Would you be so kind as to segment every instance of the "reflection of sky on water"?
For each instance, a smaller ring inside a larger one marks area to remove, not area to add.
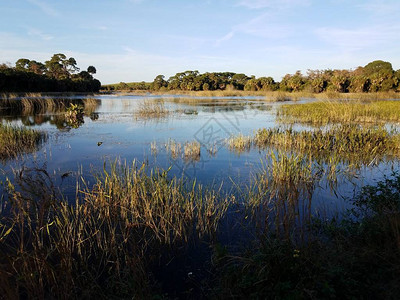
[[[196,100],[172,97],[165,98],[152,96],[153,101],[162,101],[171,114],[164,118],[154,118],[142,119],[134,116],[139,104],[146,97],[140,96],[119,96],[107,95],[98,97],[102,102],[96,109],[96,117],[92,119],[86,116],[81,127],[67,131],[59,129],[49,121],[33,126],[48,133],[48,141],[36,154],[30,155],[2,166],[6,175],[12,179],[12,168],[17,169],[22,166],[29,167],[34,166],[45,167],[67,194],[74,195],[76,177],[80,174],[90,179],[90,173],[96,170],[102,171],[104,162],[108,163],[117,159],[129,165],[135,159],[140,162],[146,162],[152,167],[171,168],[170,174],[179,177],[183,174],[204,184],[219,186],[222,181],[228,189],[233,183],[245,185],[260,168],[262,162],[269,154],[269,150],[254,149],[240,154],[228,150],[224,145],[224,140],[230,136],[240,134],[252,134],[256,129],[276,126],[275,112],[280,103],[263,102],[262,98],[252,97],[240,97],[240,99],[204,98]],[[363,185],[382,178],[384,174],[390,174],[391,162],[374,167],[368,167],[358,172],[352,183],[347,180],[339,184],[335,195],[324,181],[319,184],[313,196],[313,207],[322,215],[332,208],[340,210],[347,205],[342,196],[350,197]],[[181,158],[175,159],[165,151],[165,145],[171,138],[180,143],[197,140],[201,145],[201,155],[199,161],[189,161]],[[156,145],[158,154],[152,155],[150,145],[154,141]],[[296,125],[293,129],[303,129],[308,127]],[[69,172],[73,173],[61,180],[61,176]],[[212,146],[215,153],[207,152]],[[393,165],[398,169],[398,162]]]

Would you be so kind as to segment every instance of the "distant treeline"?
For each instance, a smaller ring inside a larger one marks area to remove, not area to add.
[[[86,71],[81,71],[77,66],[76,60],[72,57],[68,58],[63,54],[54,54],[50,60],[43,63],[23,58],[19,59],[15,64],[15,68],[6,64],[0,64],[0,92],[95,92],[99,91],[101,84],[99,80],[92,78],[96,71],[95,67],[89,66]]]
[[[158,75],[153,82],[140,82],[112,84],[103,86],[102,89],[107,90],[144,90],[163,91],[172,90],[195,91],[232,90],[259,91],[274,91],[278,90],[288,92],[304,91],[318,93],[329,91],[340,92],[344,93],[351,92],[377,92],[400,91],[400,70],[394,71],[391,63],[379,60],[376,60],[363,67],[359,67],[354,70],[308,70],[307,75],[302,74],[299,70],[293,74],[286,74],[280,82],[275,82],[272,77],[263,77],[257,78],[240,73],[226,72],[209,72],[201,74],[197,71],[186,71],[175,75],[166,80],[164,75]]]

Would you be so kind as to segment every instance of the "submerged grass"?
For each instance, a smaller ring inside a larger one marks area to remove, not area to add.
[[[43,141],[44,137],[44,134],[38,131],[22,127],[16,127],[16,126],[1,124],[0,122],[0,160],[2,160],[10,158],[14,158],[23,153],[32,152],[36,150],[39,143]]]
[[[284,105],[279,108],[277,114],[280,121],[292,123],[293,122],[299,122],[317,125],[325,125],[331,123],[372,123],[395,122],[400,122],[400,101],[385,101],[356,102],[350,101],[321,101],[312,103],[288,105]]]

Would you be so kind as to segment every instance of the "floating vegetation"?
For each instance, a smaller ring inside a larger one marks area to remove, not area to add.
[[[196,141],[192,141],[194,142],[186,142],[184,145],[184,153],[185,159],[190,160],[197,161],[200,159],[201,147],[200,143]]]
[[[322,101],[311,103],[287,105],[283,105],[278,109],[277,114],[280,121],[289,123],[298,122],[306,123],[316,125],[325,125],[331,123],[373,123],[396,122],[400,122],[400,102],[392,100],[382,101],[359,102],[351,101]]]
[[[43,133],[39,132],[39,131],[26,128],[9,125],[5,125],[0,123],[0,159],[2,160],[10,158],[14,158],[21,154],[35,151],[40,143],[44,140],[45,137]]]
[[[136,119],[137,118],[147,119],[156,118],[163,118],[169,115],[170,111],[165,107],[164,101],[159,101],[144,99],[143,101],[138,104],[138,108],[135,112]]]

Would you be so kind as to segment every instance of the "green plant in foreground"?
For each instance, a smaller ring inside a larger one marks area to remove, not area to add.
[[[225,214],[230,199],[221,197],[217,191],[207,190],[196,184],[185,186],[182,180],[167,178],[167,172],[154,171],[149,173],[145,170],[145,166],[138,166],[134,163],[131,167],[112,165],[109,171],[105,170],[96,177],[94,187],[84,183],[77,193],[76,201],[71,203],[64,199],[53,185],[48,173],[44,170],[21,170],[16,177],[18,183],[15,187],[9,181],[7,208],[10,214],[2,214],[0,221],[0,293],[9,297],[54,298],[62,298],[125,297],[146,298],[150,293],[151,279],[149,275],[149,266],[178,247],[182,252],[184,247],[198,239],[205,241],[215,235],[220,220]]]

